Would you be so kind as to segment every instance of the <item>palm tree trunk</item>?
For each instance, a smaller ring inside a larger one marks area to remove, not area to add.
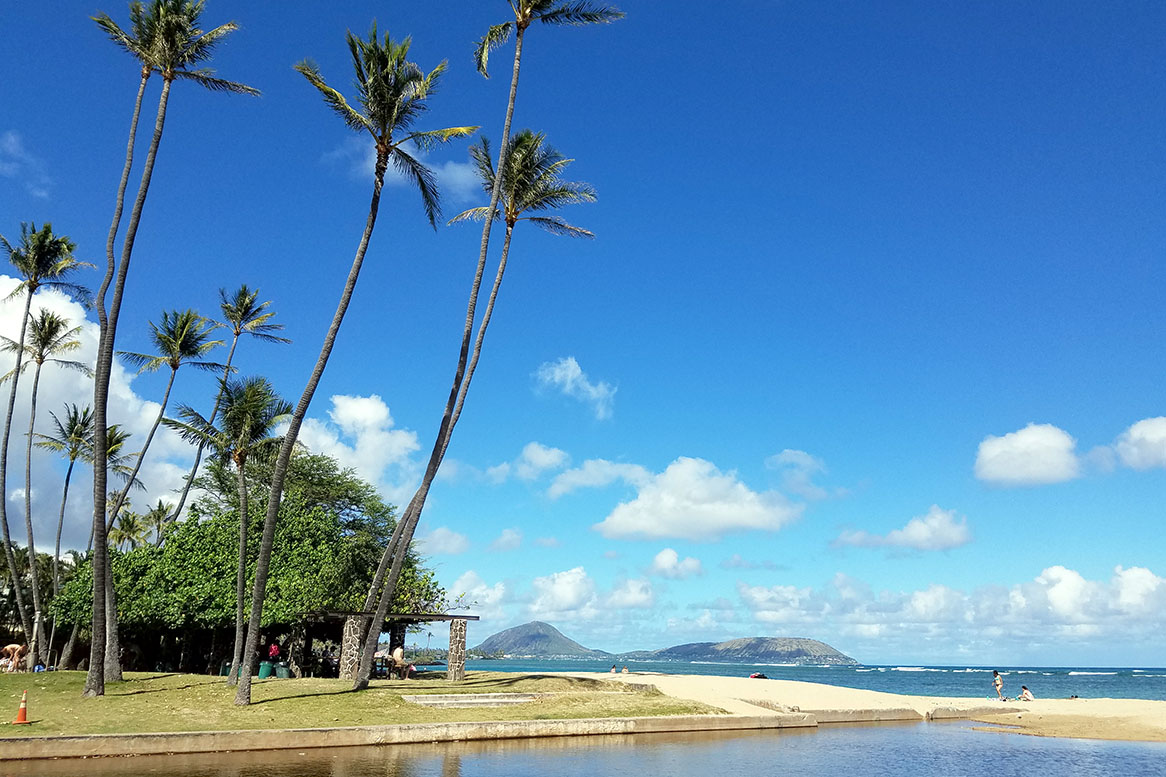
[[[76,461],[75,457],[70,456],[69,463],[64,481],[62,500],[59,515],[52,569],[53,581],[53,590],[54,600],[59,594],[60,589],[59,582],[59,565],[62,533],[71,476]],[[55,639],[58,622],[54,615],[49,640],[50,651]]]
[[[164,126],[171,80],[165,78],[159,101],[154,132],[126,233],[120,265],[116,267],[117,278],[113,285],[113,296],[107,317],[105,310],[105,295],[113,278],[115,267],[112,250],[108,251],[109,264],[99,292],[97,308],[100,324],[99,351],[95,366],[94,397],[94,546],[93,565],[94,581],[92,633],[89,668],[83,692],[84,696],[104,695],[106,655],[105,648],[107,627],[105,594],[107,589],[104,581],[109,578],[107,536],[105,520],[107,476],[107,403],[117,324],[134,243]],[[136,105],[127,153],[127,169],[131,164],[138,113]],[[112,230],[115,234],[124,198],[124,184],[119,190],[118,203]],[[129,176],[126,169],[122,178]]]
[[[6,506],[7,498],[7,466],[9,441],[12,421],[14,413],[17,391],[28,321],[34,288],[29,285],[25,304],[15,361],[3,435],[0,439],[0,522],[6,558],[13,583],[17,608],[26,640],[33,640],[32,625],[24,599],[20,582],[21,578],[12,545],[8,523]]]
[[[195,459],[182,491],[177,505],[170,520],[177,520],[184,506],[198,469],[206,443],[200,442],[197,448]],[[233,358],[238,342],[239,336],[235,335],[230,348],[223,375],[223,380],[226,381],[230,374]],[[221,386],[215,400],[208,422],[213,425],[223,396]]]
[[[116,612],[116,593],[113,582],[112,565],[107,563],[105,574],[106,620],[106,634],[105,673],[107,681],[122,681],[120,657],[120,638]],[[125,486],[117,496],[106,527],[107,534],[112,527],[132,485],[135,481],[154,436],[163,418],[177,373],[177,369],[173,368],[166,387],[159,412],[148,434]]]
[[[453,410],[459,396],[472,334],[481,279],[487,259],[492,223],[501,195],[503,172],[509,151],[510,132],[520,73],[525,27],[519,24],[516,31],[516,43],[511,82],[497,166],[481,240],[479,258],[470,298],[457,369],[436,442],[422,483],[398,525],[382,557],[366,598],[364,610],[368,612],[379,595],[382,606],[378,605],[379,621],[376,617],[367,625],[360,666],[353,687],[357,690],[367,688],[379,635],[379,628],[395,586],[395,575],[393,586],[384,586],[384,578],[391,559],[398,556],[403,560],[409,541],[401,542],[408,517],[412,515],[419,517],[433,479],[448,446],[448,437],[452,430]],[[414,530],[408,530],[407,535],[410,541]],[[393,562],[394,568],[399,568],[400,564]]]
[[[247,547],[248,513],[248,496],[245,472],[245,458],[236,461],[237,469],[237,484],[239,504],[239,540],[237,572],[237,596],[235,642],[232,657],[232,664],[228,677],[227,685],[237,685],[244,646]]]
[[[25,523],[28,541],[29,561],[33,607],[34,639],[30,642],[29,657],[30,665],[35,666],[44,642],[42,597],[37,573],[33,523],[31,516],[31,462],[39,385],[42,363],[38,362],[35,369],[30,399],[30,413],[28,435],[26,447],[25,510]]]
[[[252,661],[257,649],[260,624],[275,530],[282,493],[290,459],[300,428],[334,345],[335,340],[354,291],[365,255],[377,218],[382,187],[388,160],[388,150],[379,146],[374,174],[374,188],[364,231],[337,308],[321,349],[317,362],[291,419],[273,469],[268,504],[254,576],[250,617],[235,703],[239,705],[249,705],[251,698],[251,671]]]

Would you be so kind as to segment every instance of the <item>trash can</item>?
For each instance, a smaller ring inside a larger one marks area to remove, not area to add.
[[[275,674],[278,679],[290,679],[291,675],[290,668],[287,662],[281,661],[275,665]]]
[[[258,679],[263,679],[271,677],[273,673],[274,665],[272,661],[260,661],[259,668]]]
[[[220,668],[219,676],[229,676],[230,673],[231,663],[230,661],[222,661]]]

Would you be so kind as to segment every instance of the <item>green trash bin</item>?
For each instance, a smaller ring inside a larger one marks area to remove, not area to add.
[[[230,673],[231,663],[230,661],[224,661],[221,663],[219,675],[222,676],[229,676]]]
[[[287,662],[283,662],[281,661],[275,665],[275,676],[279,679],[290,679],[291,675],[290,668]]]
[[[260,661],[259,668],[258,679],[263,679],[271,677],[273,673],[274,665],[272,661]]]

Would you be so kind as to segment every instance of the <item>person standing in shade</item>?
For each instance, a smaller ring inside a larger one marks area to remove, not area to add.
[[[998,695],[998,699],[1003,701],[1004,699],[1002,692],[1003,682],[1002,678],[997,670],[993,670],[993,685]]]

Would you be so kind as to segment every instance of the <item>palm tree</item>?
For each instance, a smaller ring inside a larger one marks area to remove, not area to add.
[[[100,332],[94,384],[94,416],[95,462],[105,462],[108,393],[116,331],[129,265],[163,130],[171,86],[174,80],[189,80],[211,90],[256,95],[257,89],[213,76],[213,70],[197,66],[208,61],[217,45],[238,26],[232,21],[207,31],[198,26],[204,3],[200,0],[153,0],[146,6],[136,0],[130,4],[131,32],[123,31],[106,13],[93,18],[112,40],[133,56],[141,65],[141,78],[130,129],[126,156],[107,243],[107,265],[96,303]],[[120,674],[116,656],[105,656],[106,605],[100,580],[108,578],[105,527],[107,477],[103,466],[94,466],[94,529],[97,547],[93,557],[94,599],[90,663],[83,696],[103,695],[107,667],[115,677]],[[147,79],[155,71],[164,78],[153,133],[124,238],[120,264],[115,260],[114,247],[124,205],[125,192],[131,168],[141,101]],[[106,293],[113,284],[113,295],[107,312]]]
[[[41,371],[46,361],[91,376],[91,368],[80,362],[56,358],[56,355],[78,350],[81,344],[77,337],[81,327],[70,327],[68,320],[46,309],[41,309],[36,317],[32,318],[28,326],[28,341],[23,347],[24,355],[29,358],[0,379],[3,382],[23,372],[30,363],[36,364],[30,396],[29,428],[26,447],[25,520],[30,557],[36,559],[34,535],[31,513],[31,463]],[[43,645],[43,603],[39,584],[34,574],[31,588],[33,599],[35,629],[39,629],[35,639],[30,642],[30,653],[38,652],[39,645]],[[16,352],[21,349],[19,344],[9,338],[0,336],[0,351]]]
[[[8,402],[4,431],[0,439],[0,523],[10,575],[13,579],[17,605],[26,638],[33,639],[32,627],[19,585],[15,585],[19,579],[7,521],[7,459],[11,425],[15,407],[20,368],[33,295],[42,287],[58,289],[85,299],[89,293],[84,287],[68,280],[69,276],[81,268],[93,266],[74,258],[75,244],[67,237],[53,234],[52,225],[46,223],[38,230],[35,224],[22,223],[20,240],[15,246],[0,234],[0,244],[7,253],[9,261],[23,279],[12,292],[9,299],[25,292],[25,302],[16,352],[16,361]],[[35,657],[30,649],[28,660],[33,661]]]
[[[324,370],[354,290],[377,217],[385,172],[390,161],[419,190],[428,219],[434,227],[441,206],[433,172],[407,151],[407,143],[423,148],[473,133],[478,127],[455,127],[429,131],[410,131],[410,127],[427,109],[426,101],[446,68],[444,61],[427,74],[407,59],[411,39],[397,43],[386,33],[381,42],[374,22],[366,41],[348,31],[346,38],[356,74],[356,108],[338,91],[327,85],[315,64],[306,60],[296,65],[296,69],[319,91],[328,107],[338,114],[352,130],[369,133],[375,142],[376,156],[372,197],[364,229],[342,294],[316,364],[294,412],[273,469],[268,504],[254,578],[251,612],[235,704],[249,704],[251,693],[251,657],[256,653],[265,587],[284,479],[302,422]]]
[[[177,431],[187,440],[214,448],[220,460],[233,462],[236,470],[239,524],[239,545],[238,549],[236,631],[231,670],[227,681],[229,685],[236,684],[244,646],[245,625],[248,500],[245,472],[246,462],[250,456],[270,452],[281,440],[271,436],[273,428],[287,419],[293,408],[278,396],[266,378],[252,377],[238,381],[221,380],[220,394],[223,413],[220,425],[216,428],[211,419],[205,419],[191,407],[181,406],[178,414],[185,422],[166,420],[166,424]]]
[[[131,462],[136,462],[139,452],[123,452],[132,434],[123,430],[119,424],[112,424],[107,427],[106,441],[106,469],[116,475],[127,488],[145,490],[145,485],[135,476],[131,481],[130,476],[136,471]],[[113,490],[106,501],[108,510],[112,510],[121,490]],[[90,552],[93,547],[94,533],[92,525],[86,551]],[[93,464],[93,453],[90,448],[85,459]],[[109,526],[103,523],[107,531]],[[123,502],[123,508],[128,502]]]
[[[112,507],[108,509],[108,524],[102,524],[105,531],[111,529],[121,507],[140,469],[155,433],[162,420],[178,370],[185,364],[200,370],[221,370],[223,365],[202,360],[204,356],[215,347],[223,344],[221,340],[210,340],[211,333],[219,326],[203,317],[193,310],[189,309],[181,311],[164,311],[160,326],[150,321],[151,337],[158,351],[155,355],[127,352],[120,352],[124,360],[139,368],[138,373],[155,371],[165,366],[171,370],[158,414],[138,455],[125,487],[116,496]],[[103,679],[120,680],[119,644],[111,569],[106,564],[105,603],[106,610],[105,637],[107,644]],[[100,544],[95,544],[95,560],[103,553]],[[101,540],[95,536],[95,543]]]
[[[222,378],[223,382],[230,376],[235,351],[241,335],[247,334],[262,341],[280,343],[291,343],[289,339],[273,334],[283,329],[283,325],[270,322],[276,313],[265,309],[272,303],[268,301],[257,304],[258,290],[252,290],[243,285],[229,297],[224,288],[219,291],[222,313],[232,332],[232,339]],[[197,473],[205,443],[199,441],[195,459],[173,514],[174,521],[179,517]],[[213,424],[222,399],[222,392],[217,394],[208,422]]]
[[[78,458],[86,458],[92,445],[92,412],[90,407],[78,408],[76,404],[66,404],[63,421],[50,411],[55,431],[53,435],[36,434],[36,445],[41,448],[63,454],[69,463],[65,476],[61,504],[59,514],[53,563],[53,592],[55,598],[59,593],[59,568],[61,539],[72,471]]]
[[[464,377],[457,386],[456,399],[451,414],[448,407],[438,442],[433,451],[425,479],[398,524],[381,560],[378,571],[391,565],[371,624],[381,624],[392,598],[433,477],[443,459],[461,412],[480,356],[483,343],[507,264],[514,227],[520,221],[528,221],[554,234],[590,238],[594,234],[544,212],[568,205],[595,201],[595,192],[588,184],[562,181],[558,175],[572,162],[544,142],[544,134],[523,130],[510,140],[505,170],[498,176],[494,170],[488,141],[484,138],[470,148],[484,191],[492,192],[495,181],[501,180],[500,209],[472,208],[451,219],[451,223],[473,219],[485,219],[489,213],[506,224],[501,258]],[[367,687],[380,630],[369,627],[366,634],[355,688]],[[366,611],[372,607],[366,599]]]
[[[148,540],[149,528],[138,513],[126,510],[119,514],[116,527],[109,532],[109,538],[111,543],[120,550],[124,545],[126,550],[137,548]]]
[[[152,530],[155,535],[155,547],[161,547],[164,528],[175,519],[171,516],[177,515],[173,504],[159,499],[155,505],[144,514],[143,519],[148,529]]]

